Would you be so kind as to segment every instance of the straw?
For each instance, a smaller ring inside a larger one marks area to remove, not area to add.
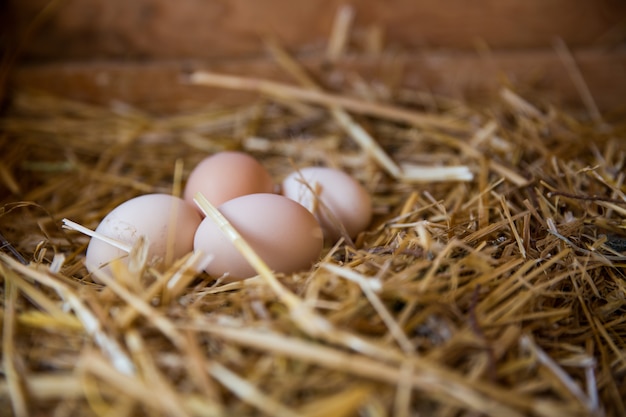
[[[330,110],[331,114],[337,123],[369,154],[392,176],[398,179],[402,174],[400,169],[396,164],[379,145],[373,137],[342,108],[336,105],[331,105]],[[320,87],[316,84],[312,77],[282,48],[276,42],[268,41],[267,44],[269,50],[277,61],[282,67],[302,84],[306,87],[314,91],[321,91]]]
[[[1,404],[14,415],[150,416],[389,416],[626,416],[626,354],[625,281],[626,151],[626,124],[617,116],[603,114],[599,124],[589,101],[580,108],[564,108],[543,99],[541,92],[509,80],[499,94],[476,103],[397,84],[402,67],[393,61],[381,77],[341,69],[351,56],[383,60],[389,56],[377,41],[358,37],[353,26],[359,20],[344,7],[327,45],[329,70],[303,66],[297,50],[288,52],[275,41],[266,43],[279,71],[294,79],[277,82],[241,70],[240,75],[194,72],[190,80],[216,87],[261,93],[258,99],[227,108],[216,102],[180,113],[154,115],[122,103],[102,107],[28,91],[16,91],[0,120],[1,246],[0,260],[3,376],[0,380]],[[113,261],[106,270],[88,271],[84,253],[101,220],[120,203],[145,193],[181,194],[190,171],[204,157],[223,150],[247,151],[265,166],[277,183],[295,170],[308,166],[328,166],[345,171],[359,181],[372,197],[373,221],[358,235],[327,243],[315,264],[289,275],[271,269],[218,209],[197,195],[198,204],[259,273],[250,279],[230,283],[203,271],[213,255],[192,251],[166,265],[145,263],[146,243],[140,239],[132,245],[109,241],[129,254],[128,263]],[[564,57],[563,78],[576,68]]]
[[[327,106],[335,106],[355,113],[379,117],[390,120],[407,123],[412,125],[464,131],[467,127],[463,123],[450,117],[420,113],[389,105],[364,101],[354,98],[315,90],[307,88],[301,88],[282,83],[250,77],[245,77],[202,71],[196,71],[189,75],[188,80],[191,84],[257,92],[273,97],[300,100],[310,103]]]

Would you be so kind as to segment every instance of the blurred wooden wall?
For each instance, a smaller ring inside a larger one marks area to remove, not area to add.
[[[106,58],[132,58],[136,59],[242,57],[258,54],[262,48],[261,41],[264,36],[275,35],[289,48],[315,48],[326,40],[337,9],[346,0],[140,0],[54,0],[55,4],[41,28],[29,42],[24,52],[24,58],[43,60]],[[556,35],[572,47],[607,44],[624,39],[626,23],[626,0],[354,0],[349,2],[357,12],[355,23],[360,29],[377,24],[383,29],[388,44],[409,48],[473,48],[479,40],[494,49],[547,47]],[[11,0],[20,37],[34,17],[51,0]]]
[[[1,5],[9,7],[10,23],[4,29],[5,51],[21,43],[20,59],[11,79],[14,87],[39,89],[83,100],[105,103],[113,99],[121,99],[145,107],[165,110],[211,100],[235,102],[246,96],[216,89],[199,89],[180,84],[180,72],[189,66],[283,80],[284,75],[268,58],[262,43],[267,36],[274,36],[286,47],[300,56],[311,71],[319,74],[325,68],[323,54],[337,10],[346,3],[354,7],[352,42],[357,43],[376,28],[382,33],[386,50],[403,57],[403,72],[397,81],[409,87],[445,94],[464,96],[495,92],[503,78],[519,85],[531,84],[567,102],[579,102],[579,94],[554,51],[553,42],[557,36],[570,48],[600,107],[610,108],[622,105],[626,90],[626,0],[352,0],[111,0],[0,0]],[[342,58],[336,68],[358,71],[368,79],[385,78],[389,65],[386,59],[372,60],[362,56]],[[40,22],[28,37],[33,21]]]

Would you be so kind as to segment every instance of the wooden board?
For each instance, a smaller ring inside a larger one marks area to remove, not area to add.
[[[341,60],[333,69],[323,59],[314,57],[303,58],[302,62],[314,74],[320,76],[334,70],[344,74],[356,74],[371,82],[382,82],[400,87],[473,100],[493,97],[504,84],[521,91],[533,91],[532,97],[546,98],[555,104],[582,106],[580,93],[572,81],[562,61],[553,51],[518,51],[493,54],[487,57],[471,53],[441,53],[415,54],[383,58],[354,57]],[[192,69],[204,69],[222,73],[264,78],[290,82],[282,71],[270,59],[250,59],[246,60],[202,61],[156,61],[141,63],[113,61],[54,63],[44,65],[22,66],[13,74],[12,87],[19,88],[37,89],[76,99],[103,104],[119,100],[156,112],[181,110],[213,103],[219,105],[240,104],[255,97],[251,94],[220,89],[186,85],[183,81],[185,71]],[[626,52],[608,52],[595,50],[586,50],[575,53],[576,63],[598,105],[604,110],[623,109],[626,95]]]
[[[276,35],[286,47],[299,50],[321,48],[328,37],[337,8],[346,2],[342,0],[295,1],[291,0],[143,0],[123,1],[88,0],[6,0],[11,5],[15,30],[13,40],[22,39],[35,15],[47,4],[52,3],[41,26],[27,42],[23,56],[27,60],[113,59],[161,59],[246,57],[262,55],[262,38],[269,35]],[[555,36],[562,37],[570,47],[592,46],[599,44],[613,44],[625,40],[626,2],[618,0],[479,0],[468,2],[463,0],[353,0],[355,15],[354,27],[363,32],[375,24],[382,28],[387,44],[409,49],[422,48],[474,48],[477,42],[484,42],[494,49],[530,48],[547,48]]]

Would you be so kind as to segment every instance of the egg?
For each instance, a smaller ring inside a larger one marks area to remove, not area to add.
[[[116,207],[104,217],[97,227],[95,231],[100,234],[128,244],[132,246],[142,234],[149,241],[148,262],[153,263],[165,260],[169,235],[172,231],[173,245],[173,261],[192,251],[194,234],[202,218],[195,208],[180,198],[165,194],[147,194],[129,200]],[[91,273],[96,269],[101,268],[113,260],[120,258],[127,258],[128,253],[97,238],[92,238],[89,243],[86,254],[86,266]]]
[[[228,201],[217,208],[252,248],[267,264],[274,272],[291,273],[311,267],[318,258],[323,248],[323,236],[321,228],[313,215],[301,205],[278,194],[259,193],[238,197]],[[193,249],[214,257],[205,269],[208,274],[214,277],[226,275],[232,280],[249,278],[257,274],[253,268],[211,218],[206,217],[196,231]]]
[[[213,205],[218,206],[227,201],[240,196],[256,193],[270,193],[274,191],[275,184],[269,172],[253,157],[245,153],[232,151],[226,151],[217,153],[203,160],[193,169],[188,178],[184,191],[184,199],[193,205],[193,197],[200,191]]]
[[[342,235],[342,227],[352,239],[371,223],[372,216],[371,197],[365,188],[355,179],[343,171],[326,167],[306,167],[290,174],[282,181],[282,195],[301,204],[314,214],[323,229],[326,240],[335,241]]]

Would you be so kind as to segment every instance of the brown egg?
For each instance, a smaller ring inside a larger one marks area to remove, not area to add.
[[[192,171],[187,181],[184,192],[184,199],[195,206],[193,199],[197,192],[202,193],[213,205],[218,206],[227,201],[240,196],[256,193],[273,193],[275,185],[271,175],[256,159],[249,155],[241,152],[227,151],[217,153],[201,161]]]
[[[337,240],[341,235],[341,229],[344,228],[348,235],[352,238],[365,229],[370,223],[372,217],[371,196],[360,183],[343,171],[325,167],[307,167],[294,172],[285,178],[282,183],[282,191],[283,195],[303,205],[315,215],[323,229],[326,239],[332,242]]]
[[[290,273],[309,268],[318,258],[323,247],[323,236],[321,228],[312,214],[299,204],[280,195],[263,193],[243,196],[230,200],[217,208],[253,249],[275,272]],[[197,229],[194,240],[194,249],[214,257],[205,269],[210,276],[219,277],[227,274],[230,279],[244,279],[256,275],[255,270],[219,228],[211,218],[205,218]]]

